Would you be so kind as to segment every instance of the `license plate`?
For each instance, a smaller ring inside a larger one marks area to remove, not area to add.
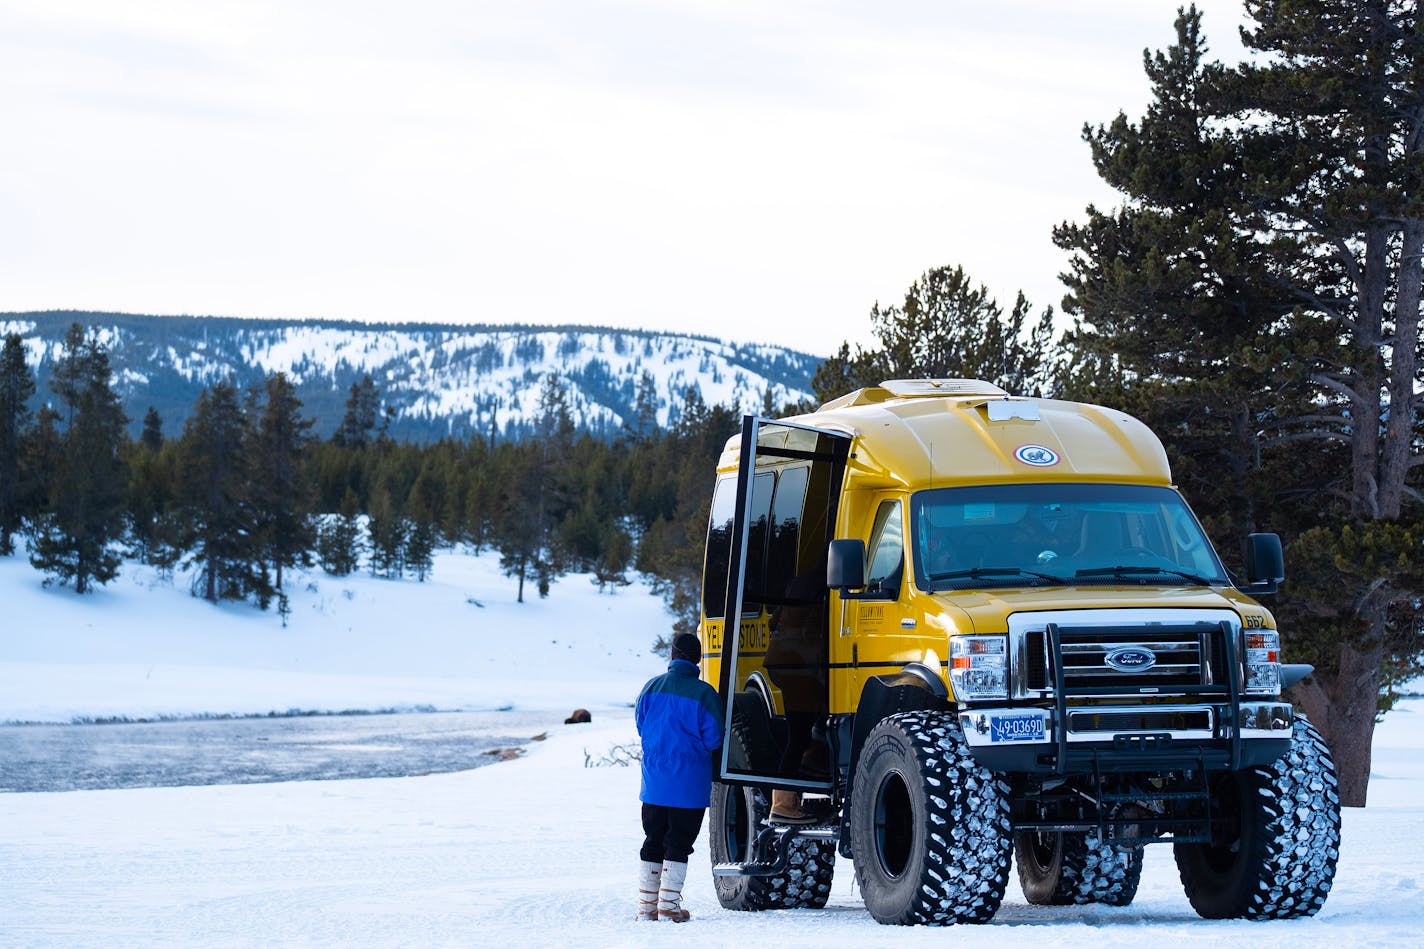
[[[1041,741],[1045,740],[1045,725],[1043,717],[1033,716],[1005,716],[989,715],[991,738],[992,742]]]

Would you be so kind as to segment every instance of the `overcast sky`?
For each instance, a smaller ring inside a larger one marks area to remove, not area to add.
[[[828,354],[843,340],[868,341],[871,304],[897,302],[910,282],[930,267],[960,263],[1007,307],[1020,288],[1039,306],[1059,303],[1064,256],[1050,242],[1053,224],[1116,200],[1096,178],[1079,130],[1146,105],[1142,49],[1168,46],[1177,3],[1160,0],[1028,0],[891,2],[744,0],[244,0],[234,3],[145,0],[0,0],[0,310],[72,308],[267,317],[595,324],[701,333]],[[1236,60],[1240,2],[1205,0],[1205,32],[1218,57]]]

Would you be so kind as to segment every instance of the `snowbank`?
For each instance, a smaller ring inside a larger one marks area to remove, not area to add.
[[[97,719],[266,714],[275,711],[554,709],[626,707],[663,664],[650,647],[671,625],[661,600],[641,584],[601,594],[585,575],[564,577],[543,601],[526,584],[527,602],[515,603],[515,583],[499,573],[497,557],[437,553],[433,578],[425,582],[380,580],[363,574],[334,579],[319,570],[291,572],[286,580],[292,607],[285,628],[276,610],[260,611],[250,604],[213,605],[189,595],[186,577],[161,581],[151,569],[129,563],[116,581],[83,598],[65,588],[41,586],[41,577],[22,557],[0,558],[0,721],[59,722]]]

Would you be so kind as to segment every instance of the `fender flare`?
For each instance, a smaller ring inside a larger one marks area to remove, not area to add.
[[[854,796],[855,772],[865,739],[878,723],[888,716],[901,712],[921,710],[951,711],[955,706],[948,696],[948,690],[935,671],[920,663],[909,663],[898,672],[869,678],[863,687],[853,722],[850,756],[846,784],[846,805],[844,812],[848,817]],[[841,838],[842,853],[848,856],[849,836],[844,833]]]

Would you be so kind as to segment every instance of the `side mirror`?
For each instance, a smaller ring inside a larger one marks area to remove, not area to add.
[[[844,596],[850,589],[863,589],[866,584],[865,578],[866,566],[866,550],[864,542],[858,539],[838,539],[830,541],[827,565],[827,586],[840,592]]]
[[[1245,555],[1245,567],[1248,593],[1275,593],[1279,585],[1285,580],[1283,549],[1278,535],[1274,533],[1253,533],[1247,536]]]

